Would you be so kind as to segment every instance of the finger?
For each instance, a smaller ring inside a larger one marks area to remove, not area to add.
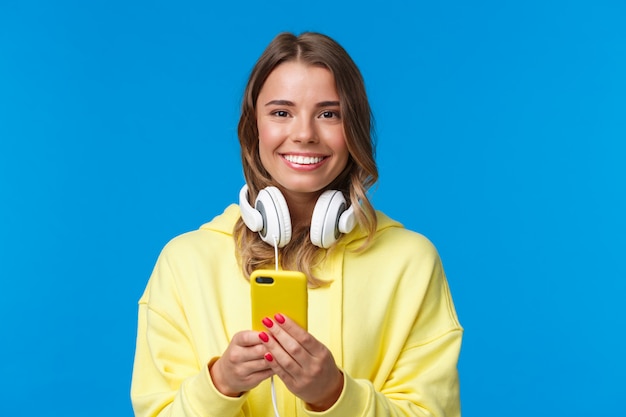
[[[280,377],[290,391],[308,402],[313,403],[321,398],[327,398],[329,388],[335,394],[338,389],[339,393],[343,384],[343,375],[336,365],[329,350],[324,348],[325,353],[318,358],[312,356],[300,345],[295,354],[293,349],[289,351],[281,345],[276,338],[265,343],[269,351],[265,356],[266,361],[276,375]],[[279,327],[276,323],[269,328]],[[303,356],[299,351],[307,353]],[[283,330],[284,334],[289,335]],[[298,342],[291,338],[296,343]]]
[[[266,376],[270,376],[273,373],[272,368],[264,356],[269,352],[265,352],[263,357],[261,359],[257,359],[253,361],[249,361],[241,365],[241,374],[251,376],[256,375],[269,374]]]
[[[259,337],[259,333],[254,331],[243,331],[235,334],[229,345],[223,355],[224,359],[235,366],[241,364],[252,361],[258,361],[263,359],[263,356],[267,351],[263,345],[263,341]]]
[[[263,359],[263,355],[267,352],[267,348],[263,344],[259,344],[253,346],[243,347],[235,345],[230,345],[224,353],[223,356],[227,361],[235,366],[242,364],[247,364],[250,362],[260,361]]]
[[[279,313],[274,316],[274,321],[268,318],[264,319],[263,323],[277,341],[290,353],[294,355],[297,360],[303,348],[307,355],[314,355],[323,345],[318,341],[307,331],[301,327],[294,321],[288,317]]]
[[[257,345],[262,344],[262,342],[259,338],[259,332],[253,331],[242,331],[235,334],[230,342],[238,346],[245,347],[249,347]]]
[[[313,358],[296,339],[285,330],[280,327],[279,322],[285,323],[284,318],[280,317],[276,323],[268,318],[264,318],[263,322],[271,336],[264,344],[270,354],[266,359],[273,370],[283,381],[289,385],[290,380],[295,381],[303,375],[304,370],[311,362]],[[306,335],[301,335],[301,338],[312,337],[307,332],[300,328]]]
[[[242,392],[247,391],[258,385],[261,381],[271,376],[274,372],[263,358],[251,361],[240,363],[232,363],[225,359],[226,355],[217,360],[209,369],[210,374],[217,389],[222,393],[229,396],[239,396]]]
[[[275,347],[271,349],[264,355],[264,359],[271,372],[276,375],[288,386],[293,385],[298,378],[298,374],[302,372],[302,370],[298,364],[275,342]],[[298,371],[294,371],[294,366],[295,368]],[[291,370],[287,369],[291,367]]]
[[[231,393],[235,388],[239,391],[248,389],[254,386],[264,378],[270,376],[273,372],[264,359],[263,355],[268,351],[259,339],[256,332],[251,332],[257,339],[255,340],[244,334],[236,334],[224,353],[216,362],[217,368],[217,376],[222,387],[228,389]],[[256,343],[251,346],[241,346],[237,343]]]

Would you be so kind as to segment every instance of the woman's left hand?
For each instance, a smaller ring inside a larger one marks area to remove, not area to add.
[[[331,407],[338,399],[343,388],[343,375],[337,366],[329,349],[289,318],[278,313],[273,319],[265,318],[263,323],[271,337],[265,342],[268,352],[265,357],[274,373],[279,376],[290,391],[307,403],[308,407],[314,411],[324,411]]]

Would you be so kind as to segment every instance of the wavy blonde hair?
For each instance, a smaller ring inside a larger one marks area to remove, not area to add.
[[[238,129],[244,177],[249,187],[249,201],[253,202],[261,189],[271,185],[277,185],[262,165],[259,153],[259,136],[256,111],[257,99],[263,85],[271,72],[279,65],[286,62],[298,62],[327,69],[333,74],[339,98],[345,138],[350,157],[345,169],[326,189],[340,190],[355,209],[357,221],[368,233],[368,238],[362,248],[367,246],[377,227],[375,211],[367,196],[367,190],[378,180],[378,172],[374,156],[373,118],[361,73],[347,52],[334,40],[323,34],[307,32],[297,36],[290,33],[282,33],[275,37],[259,58],[252,70],[244,93]],[[311,287],[326,285],[330,280],[315,277],[312,271],[326,256],[326,250],[318,248],[309,241],[309,225],[293,230],[291,241],[280,250],[280,264],[283,269],[299,270],[305,273]],[[262,241],[256,232],[249,231],[240,217],[234,228],[234,237],[237,249],[237,257],[245,276],[249,278],[252,271],[259,268],[270,267],[274,261],[274,248]]]

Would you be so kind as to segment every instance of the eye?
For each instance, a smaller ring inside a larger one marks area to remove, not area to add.
[[[331,118],[340,118],[339,112],[327,110],[329,111],[325,111],[320,114],[320,118],[330,119]]]
[[[274,114],[272,115],[279,117],[288,117],[288,112],[283,110],[277,110],[271,113]]]

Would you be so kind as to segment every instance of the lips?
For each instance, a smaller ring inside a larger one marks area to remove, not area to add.
[[[283,158],[289,162],[294,164],[303,165],[312,165],[317,164],[323,161],[327,157],[319,156],[308,156],[298,155],[282,154]]]

